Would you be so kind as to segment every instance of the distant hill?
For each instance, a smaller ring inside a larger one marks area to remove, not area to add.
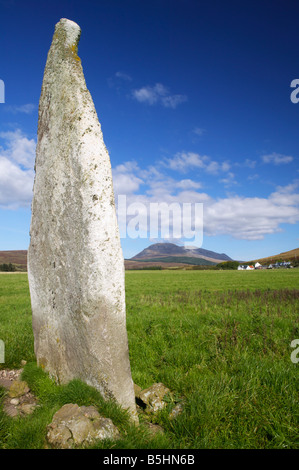
[[[282,253],[264,258],[260,258],[252,261],[257,261],[261,264],[265,264],[274,263],[279,260],[286,261],[294,261],[299,259],[299,248],[295,248],[297,249],[290,250],[286,252],[282,252]]]
[[[131,258],[131,260],[138,261],[160,261],[176,263],[180,262],[188,264],[207,264],[205,265],[217,264],[223,261],[231,261],[232,259],[227,255],[223,253],[219,253],[212,251],[194,247],[185,247],[176,245],[172,243],[157,243],[150,246]],[[202,260],[200,263],[199,259]]]
[[[16,265],[18,271],[26,271],[27,269],[27,250],[15,250],[11,251],[0,251],[0,264],[7,264],[11,263],[15,265]]]

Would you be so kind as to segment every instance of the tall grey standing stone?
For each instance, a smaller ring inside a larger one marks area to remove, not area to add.
[[[28,273],[32,308],[35,349],[38,365],[45,369],[57,382],[63,384],[75,378],[79,378],[100,391],[105,398],[114,398],[137,419],[133,384],[131,376],[126,325],[124,274],[124,262],[121,247],[114,200],[110,159],[104,144],[100,125],[90,93],[87,89],[77,49],[81,31],[77,23],[62,18],[56,26],[45,69],[39,106],[38,138],[36,156],[36,167],[28,259]]]

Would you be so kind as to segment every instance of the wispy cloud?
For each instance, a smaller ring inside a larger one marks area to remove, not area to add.
[[[248,158],[243,161],[242,160],[235,162],[234,161],[234,166],[237,167],[244,168],[248,168],[252,169],[255,168],[257,163],[256,160],[248,159]]]
[[[256,161],[255,160],[247,159],[246,159],[244,163],[244,166],[248,168],[252,168],[251,169],[255,168],[256,164]]]
[[[166,86],[160,83],[157,83],[153,86],[145,86],[141,88],[132,90],[132,96],[136,101],[150,105],[160,104],[165,107],[174,109],[180,104],[187,101],[187,96],[180,94],[171,94]]]
[[[122,80],[128,81],[132,81],[132,77],[128,74],[124,72],[120,71],[119,71],[115,73],[115,77],[116,77]]]
[[[250,181],[254,181],[260,178],[260,175],[258,174],[252,174],[254,175],[250,175],[246,178]]]
[[[133,80],[131,76],[127,73],[123,71],[117,71],[114,75],[110,76],[107,80],[108,86],[115,89],[119,92],[125,90],[123,89],[127,89],[129,83]]]
[[[201,169],[210,174],[216,175],[222,172],[228,172],[230,168],[230,164],[226,161],[222,162],[218,162],[213,160],[207,155],[199,155],[198,153],[190,152],[179,152],[172,158],[166,158],[164,161],[164,165],[170,169],[184,173],[191,171],[195,169]]]
[[[192,133],[198,136],[201,136],[205,134],[206,132],[207,131],[203,128],[198,127],[194,128],[192,132],[194,132]]]
[[[5,106],[5,110],[14,114],[21,113],[28,114],[32,114],[37,108],[37,106],[35,104],[31,103],[26,103],[28,104],[20,105],[9,105]]]
[[[161,100],[164,107],[175,109],[178,105],[187,101],[187,97],[184,95],[177,94],[175,95],[169,95],[164,97],[163,96]]]
[[[266,163],[271,163],[275,165],[287,164],[293,161],[294,157],[274,152],[270,154],[264,155],[261,157],[263,162]]]
[[[235,174],[231,172],[228,172],[225,178],[220,179],[220,182],[227,188],[233,185],[237,184],[237,183],[235,179]]]

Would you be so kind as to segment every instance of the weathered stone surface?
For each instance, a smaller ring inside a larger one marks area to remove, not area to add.
[[[12,399],[13,398],[19,397],[29,392],[30,389],[29,388],[26,382],[24,381],[14,380],[16,381],[13,381],[9,389],[9,395]]]
[[[137,419],[133,384],[130,368],[126,327],[124,273],[124,265],[115,208],[110,159],[104,143],[101,129],[90,93],[87,89],[80,60],[76,52],[81,30],[77,24],[63,18],[56,26],[45,69],[39,107],[38,138],[36,156],[36,171],[32,206],[31,239],[28,254],[28,273],[32,307],[35,350],[38,363],[59,383],[66,383],[74,378],[78,378],[95,387],[107,398],[113,397]]]
[[[155,383],[150,387],[144,390],[139,393],[139,398],[146,406],[146,411],[151,412],[156,412],[164,408],[168,404],[164,400],[165,395],[169,394],[170,390],[162,383]]]
[[[103,418],[93,406],[86,407],[84,406],[80,407],[76,404],[66,404],[59,410],[55,414],[51,423],[48,427],[47,440],[49,444],[56,448],[68,449],[90,445],[94,443],[98,440],[109,439],[113,440],[119,438],[120,434],[117,428],[113,423],[111,419]]]
[[[147,422],[149,423],[145,423],[151,435],[155,435],[159,433],[162,434],[164,434],[164,430],[160,425],[151,423],[152,422]]]

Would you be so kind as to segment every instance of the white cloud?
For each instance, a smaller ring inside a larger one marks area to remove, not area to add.
[[[162,83],[157,83],[153,86],[145,86],[139,89],[132,90],[132,95],[134,99],[141,103],[150,104],[148,105],[160,104],[165,107],[174,109],[180,104],[186,101],[187,99],[186,95],[178,94],[172,95],[169,91]]]
[[[165,165],[171,169],[177,171],[182,172],[186,172],[193,168],[197,168],[206,169],[208,162],[210,162],[210,158],[207,156],[200,156],[199,154],[192,152],[178,152],[173,158],[169,158],[165,159]]]
[[[0,156],[0,206],[4,208],[15,209],[21,206],[28,206],[31,202],[34,177],[34,170],[23,170],[15,164],[4,157]]]
[[[274,165],[287,164],[293,161],[294,157],[292,156],[288,156],[283,154],[279,154],[279,153],[274,152],[271,154],[263,155],[262,158],[263,162],[266,163],[273,163]]]
[[[199,189],[201,186],[202,185],[198,182],[193,181],[189,179],[183,179],[176,183],[176,187],[182,189]]]
[[[254,240],[261,240],[267,235],[282,231],[281,224],[294,224],[299,222],[299,180],[284,187],[277,187],[276,191],[266,197],[245,197],[238,195],[229,196],[217,199],[206,193],[199,192],[200,183],[190,179],[184,179],[177,181],[152,168],[141,169],[134,167],[134,174],[128,173],[128,169],[133,167],[126,163],[123,167],[124,173],[129,177],[131,184],[127,186],[127,204],[142,204],[143,209],[153,203],[203,203],[204,211],[204,232],[206,236],[227,235],[235,239]],[[196,154],[184,154],[184,164],[189,157],[193,163],[201,167],[207,165],[207,161]],[[148,189],[144,194],[140,194],[140,185],[133,188],[135,178],[140,178],[141,174],[147,175],[146,182]],[[228,172],[226,184],[234,183],[234,173]],[[180,160],[176,160],[176,168],[180,168]],[[120,174],[122,169],[120,165],[117,170]],[[148,219],[144,218],[145,224]]]
[[[233,238],[251,240],[263,239],[265,235],[275,233],[281,231],[280,224],[293,224],[299,222],[299,194],[294,194],[288,193],[287,197],[282,197],[283,192],[278,191],[270,194],[268,198],[252,197],[254,198],[246,198],[239,196],[231,197],[212,201],[204,207],[205,212],[204,225],[206,234],[211,235],[217,235],[224,234],[232,236]]]
[[[18,130],[5,132],[0,132],[0,138],[4,139],[6,146],[6,150],[2,150],[1,154],[5,156],[18,164],[20,164],[26,168],[32,168],[34,165],[35,157],[35,153],[36,143],[34,139],[29,139],[24,135],[20,129],[16,129]]]
[[[35,150],[36,144],[34,139],[29,139],[23,134],[21,130],[17,129],[16,131],[5,132],[1,132],[0,137],[5,141],[5,148],[0,148],[0,206],[4,208],[16,208],[22,206],[28,206],[31,202],[34,177],[34,172]]]
[[[136,162],[131,161],[117,166],[113,171],[113,185],[115,194],[130,194],[135,192],[139,189],[141,184],[143,184],[143,180],[135,174],[140,171]]]
[[[153,89],[148,87],[144,87],[138,90],[133,90],[132,94],[134,98],[138,101],[142,103],[146,103],[151,105],[155,104],[158,100],[158,96],[157,95]]]

